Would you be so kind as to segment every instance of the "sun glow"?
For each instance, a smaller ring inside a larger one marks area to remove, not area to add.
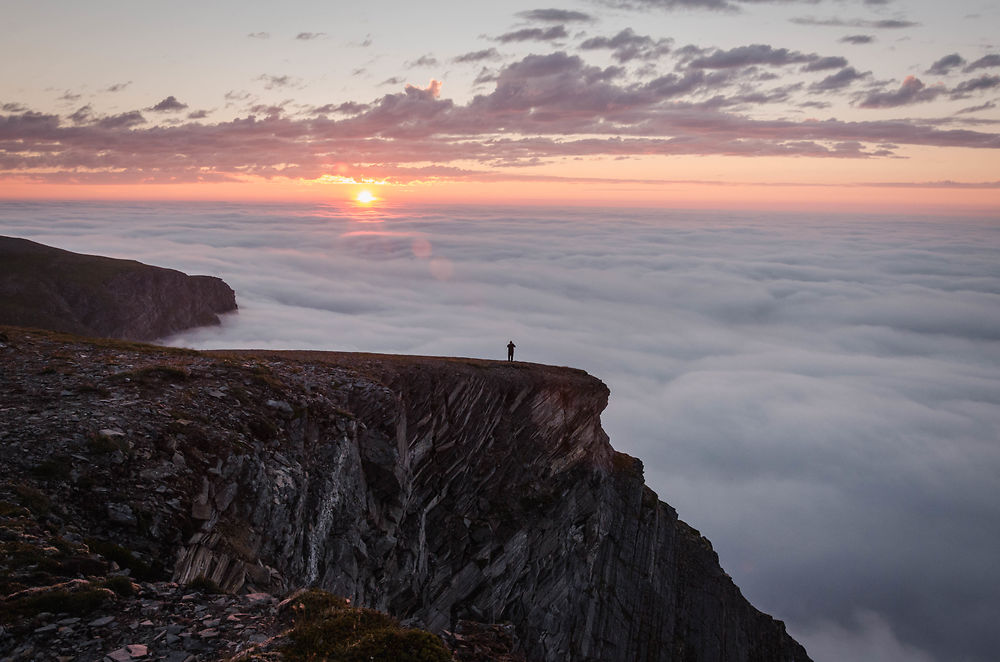
[[[356,201],[362,204],[368,204],[377,200],[377,199],[370,191],[366,190],[361,190],[356,196]]]

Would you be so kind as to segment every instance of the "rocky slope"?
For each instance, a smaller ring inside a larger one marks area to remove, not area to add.
[[[160,338],[188,328],[219,323],[218,314],[236,310],[234,291],[219,278],[207,276],[189,276],[178,271],[150,266],[134,261],[79,254],[12,237],[0,237],[0,323],[42,328],[91,336],[141,340]]]
[[[153,578],[183,584],[205,575],[232,593],[282,593],[303,585],[319,586],[439,633],[510,622],[516,649],[530,661],[638,660],[799,662],[810,659],[779,622],[751,607],[721,568],[710,544],[644,485],[640,461],[612,450],[599,422],[609,392],[601,382],[578,370],[477,360],[303,352],[198,352],[80,339],[8,328],[0,355],[0,447],[3,472],[0,499],[21,508],[41,499],[51,504],[38,525],[65,541],[115,542],[131,551]]]

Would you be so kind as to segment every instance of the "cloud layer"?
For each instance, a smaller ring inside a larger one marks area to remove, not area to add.
[[[756,606],[785,620],[819,662],[863,659],[988,662],[1000,647],[995,623],[1000,619],[1000,573],[993,558],[1000,547],[1000,443],[1000,231],[994,222],[972,220],[772,215],[463,208],[400,210],[220,205],[75,205],[3,203],[0,207],[0,231],[75,250],[115,255],[225,278],[238,292],[240,311],[220,328],[192,332],[172,342],[203,347],[299,347],[504,358],[506,340],[514,338],[521,360],[583,367],[609,384],[613,395],[603,421],[616,447],[644,459],[649,484],[713,541],[728,571]],[[435,104],[433,90],[414,90],[412,102]]]

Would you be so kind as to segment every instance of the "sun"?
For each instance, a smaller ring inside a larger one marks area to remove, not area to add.
[[[367,204],[376,201],[377,199],[370,191],[366,190],[361,190],[356,196],[356,201],[363,204]]]

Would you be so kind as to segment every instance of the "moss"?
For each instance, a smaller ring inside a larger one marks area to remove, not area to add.
[[[371,609],[350,607],[346,600],[319,590],[313,589],[301,595],[293,605],[295,624],[289,635],[290,644],[283,649],[284,659],[294,662],[325,660],[332,662],[448,662],[453,658],[438,637],[428,632],[402,628],[396,620],[385,614]]]
[[[113,576],[107,578],[103,583],[103,587],[110,589],[120,596],[125,597],[131,596],[136,594],[135,589],[130,579],[124,576]]]
[[[51,501],[43,492],[27,484],[22,483],[13,486],[13,490],[20,504],[37,516],[43,516],[49,513],[51,506]]]
[[[0,620],[8,622],[18,617],[31,617],[43,612],[58,613],[65,613],[77,616],[86,615],[98,609],[107,601],[113,598],[113,593],[106,589],[91,585],[90,587],[75,591],[70,591],[61,589],[49,591],[4,602],[0,602]]]
[[[69,480],[71,472],[70,468],[71,460],[65,456],[57,456],[45,460],[32,468],[31,473],[36,477],[45,480],[64,481]]]

